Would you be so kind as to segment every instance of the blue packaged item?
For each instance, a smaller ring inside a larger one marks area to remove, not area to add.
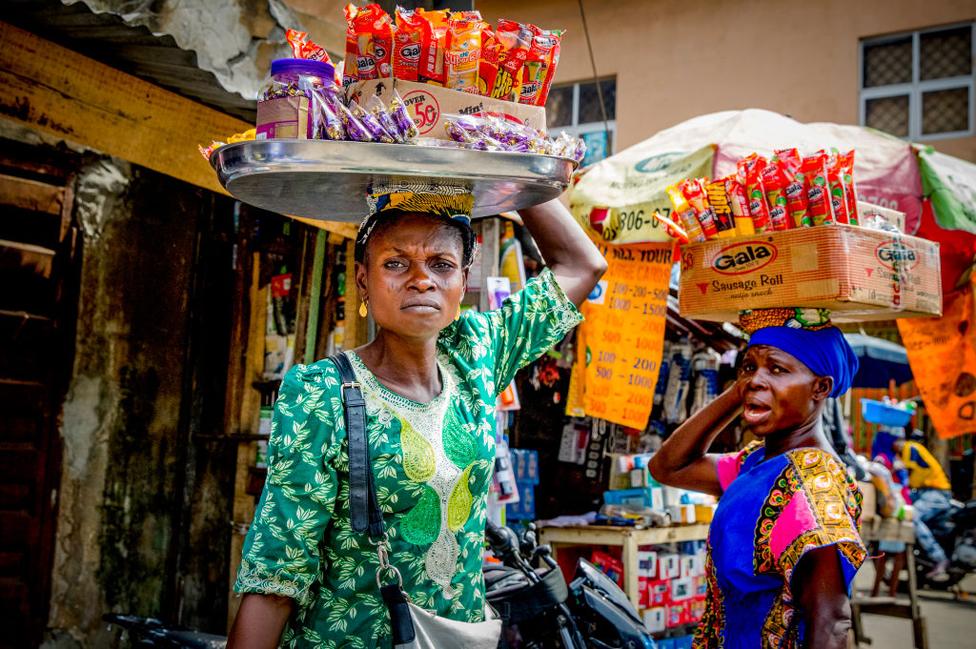
[[[526,476],[526,482],[535,485],[539,484],[540,478],[538,452],[534,450],[526,450],[524,459],[526,460],[526,468],[525,472]]]
[[[520,499],[519,503],[511,504],[506,506],[506,517],[513,520],[535,520],[535,509],[534,486],[520,483],[518,488]]]
[[[651,507],[651,496],[650,489],[645,487],[628,489],[610,490],[604,492],[604,503],[608,505],[621,505],[633,507]]]

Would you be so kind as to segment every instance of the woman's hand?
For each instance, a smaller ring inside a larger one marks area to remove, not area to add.
[[[585,300],[607,268],[607,262],[566,208],[557,198],[543,204],[518,211],[524,224],[534,239],[544,260],[553,273],[557,282],[571,302],[578,306]]]
[[[652,476],[659,482],[673,486],[707,493],[718,496],[723,491],[718,478],[716,456],[706,453],[716,437],[741,411],[746,382],[739,380],[715,399],[688,419],[672,434],[652,457],[649,466]]]
[[[287,597],[259,594],[245,594],[228,638],[227,649],[273,649],[279,645],[281,635],[294,607],[294,600]]]

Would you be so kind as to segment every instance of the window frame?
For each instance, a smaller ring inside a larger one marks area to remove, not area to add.
[[[580,86],[583,84],[594,83],[594,79],[584,79],[584,80],[560,84],[555,87],[562,88],[573,87],[572,98],[571,125],[552,126],[552,130],[564,131],[574,137],[580,137],[584,133],[609,130],[609,148],[608,157],[612,156],[616,151],[617,130],[615,117],[606,121],[606,129],[603,121],[579,123]],[[600,77],[596,82],[601,83],[608,81],[613,81],[616,87],[616,76]]]
[[[901,139],[920,141],[935,141],[967,137],[976,135],[976,68],[970,75],[920,81],[921,35],[966,27],[971,29],[971,59],[976,67],[976,21],[970,21],[860,40],[858,52],[859,124],[866,127],[866,105],[869,100],[908,95],[909,113],[908,134]],[[903,39],[909,35],[912,39],[912,82],[867,88],[864,85],[864,70],[865,48]],[[922,99],[925,92],[968,89],[968,130],[928,134],[922,134]]]

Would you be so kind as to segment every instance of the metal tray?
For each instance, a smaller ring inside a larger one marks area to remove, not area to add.
[[[317,140],[281,140],[243,141],[221,147],[210,158],[221,183],[231,195],[243,202],[274,212],[316,219],[358,222],[368,215],[366,196],[373,183],[395,181],[430,181],[466,187],[475,195],[474,217],[493,215],[539,204],[559,196],[566,189],[576,165],[573,160],[553,156],[406,145]]]

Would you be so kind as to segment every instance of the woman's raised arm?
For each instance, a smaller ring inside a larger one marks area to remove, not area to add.
[[[607,262],[566,208],[557,198],[546,203],[519,211],[524,224],[534,239],[544,260],[567,297],[577,306],[585,300],[607,268]]]

